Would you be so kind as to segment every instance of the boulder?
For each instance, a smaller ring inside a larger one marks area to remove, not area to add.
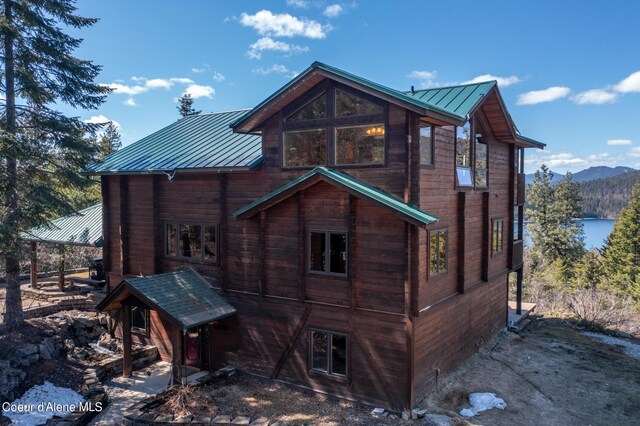
[[[27,356],[31,355],[39,353],[38,352],[38,348],[36,345],[32,344],[25,344],[17,349],[18,354],[22,356]]]

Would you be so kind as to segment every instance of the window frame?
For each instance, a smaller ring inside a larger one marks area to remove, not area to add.
[[[387,130],[386,126],[384,122],[379,122],[377,123],[364,124],[348,125],[339,125],[333,126],[334,150],[333,154],[334,156],[334,165],[339,167],[360,166],[358,167],[377,166],[384,166],[386,159],[386,136]],[[345,129],[361,128],[372,127],[378,127],[381,126],[384,128],[383,143],[383,161],[376,163],[337,163],[338,153],[338,138],[337,136],[338,130]]]
[[[438,277],[447,274],[449,270],[448,262],[449,258],[449,246],[448,227],[443,227],[445,228],[440,228],[428,230],[427,235],[427,253],[428,251],[427,263],[428,277],[431,278]],[[438,234],[437,241],[437,245],[438,249],[436,253],[436,262],[439,266],[440,262],[440,252],[439,248],[440,234],[446,234],[445,249],[445,255],[444,268],[442,271],[438,266],[438,270],[434,272],[431,267],[431,237],[434,233]]]
[[[343,332],[327,330],[322,328],[308,327],[308,333],[309,337],[308,342],[308,368],[309,372],[326,376],[345,380],[348,379],[350,371],[350,334]],[[313,367],[314,355],[314,332],[323,333],[327,335],[327,370],[325,371]],[[345,374],[337,373],[333,372],[333,335],[344,337],[345,339]]]
[[[470,129],[469,152],[470,157],[469,166],[457,166],[457,159],[458,128],[464,126],[454,126],[454,175],[455,189],[465,191],[474,190],[485,191],[489,189],[490,185],[490,143],[491,139],[481,119],[474,115],[468,121]],[[476,184],[476,175],[477,171],[476,162],[477,158],[476,147],[476,133],[483,133],[486,140],[486,166],[484,170],[486,170],[486,186],[481,186]],[[458,177],[458,169],[468,170],[471,177],[471,185],[460,185]]]
[[[311,228],[306,230],[306,270],[309,275],[319,275],[346,278],[349,274],[349,234],[347,231],[339,230],[331,230]],[[331,267],[330,258],[331,245],[330,247],[331,234],[344,234],[346,238],[345,251],[345,273],[330,272]],[[311,269],[311,233],[317,233],[324,234],[325,240],[325,255],[327,270],[325,271],[319,271]]]
[[[130,331],[135,334],[145,336],[149,336],[150,332],[150,310],[146,307],[135,305],[130,305],[129,308],[130,309],[131,321]],[[145,324],[145,328],[143,329],[136,327],[134,327],[133,322],[133,312],[134,308],[143,310],[144,314],[143,313]]]
[[[183,261],[187,260],[196,263],[203,263],[216,265],[220,265],[220,224],[218,223],[183,221],[166,221],[164,224],[164,245],[163,255],[165,258]],[[201,226],[201,236],[200,240],[201,248],[201,257],[190,257],[180,255],[179,245],[180,233],[180,226]],[[205,227],[214,227],[216,240],[215,241],[216,256],[213,260],[205,258]],[[174,247],[175,255],[168,254],[168,225],[174,226],[176,231],[175,234]]]
[[[491,219],[491,252],[492,256],[501,255],[504,251],[504,218],[500,217],[496,217]],[[497,232],[499,228],[500,240],[497,239]]]
[[[279,140],[280,154],[279,163],[282,170],[301,170],[310,169],[320,166],[328,166],[342,169],[357,168],[369,168],[386,167],[388,163],[389,129],[389,108],[388,103],[380,99],[337,82],[327,81],[320,83],[279,112]],[[384,140],[384,158],[381,163],[341,164],[336,163],[336,128],[379,125],[381,122],[384,126],[385,131]],[[312,164],[300,166],[290,166],[286,165],[284,145],[285,134],[288,132],[310,130],[325,129],[327,142],[326,162],[322,164]],[[336,117],[335,112],[335,98],[336,90],[340,90],[374,104],[382,107],[382,114],[374,115]],[[287,122],[286,118],[293,114],[324,93],[327,97],[326,106],[326,118],[305,121]]]
[[[421,168],[426,168],[431,169],[435,168],[435,140],[436,126],[432,124],[428,123],[419,123],[418,140],[418,148],[420,155],[420,159],[419,164]],[[430,139],[431,151],[431,162],[428,164],[422,162],[422,155],[421,148],[422,146],[420,133],[422,128],[430,128],[431,135]]]

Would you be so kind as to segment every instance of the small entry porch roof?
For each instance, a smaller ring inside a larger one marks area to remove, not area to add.
[[[236,314],[236,309],[225,301],[211,286],[207,281],[193,270],[185,270],[148,276],[124,279],[104,300],[97,305],[96,309],[100,311],[122,309],[122,302],[130,296],[134,296],[150,308],[157,311],[163,316],[186,332],[188,329],[202,325]]]

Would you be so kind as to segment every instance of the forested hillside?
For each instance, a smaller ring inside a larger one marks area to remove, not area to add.
[[[612,218],[616,218],[619,214],[622,208],[627,205],[631,197],[632,187],[640,178],[640,171],[635,171],[608,178],[587,181],[581,183],[580,191],[583,201],[583,217]]]

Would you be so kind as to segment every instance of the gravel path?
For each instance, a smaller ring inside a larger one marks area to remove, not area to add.
[[[618,338],[598,333],[590,332],[584,332],[583,334],[593,339],[609,345],[616,346],[620,346],[624,347],[624,353],[636,359],[640,360],[640,344],[634,343],[628,339]]]

